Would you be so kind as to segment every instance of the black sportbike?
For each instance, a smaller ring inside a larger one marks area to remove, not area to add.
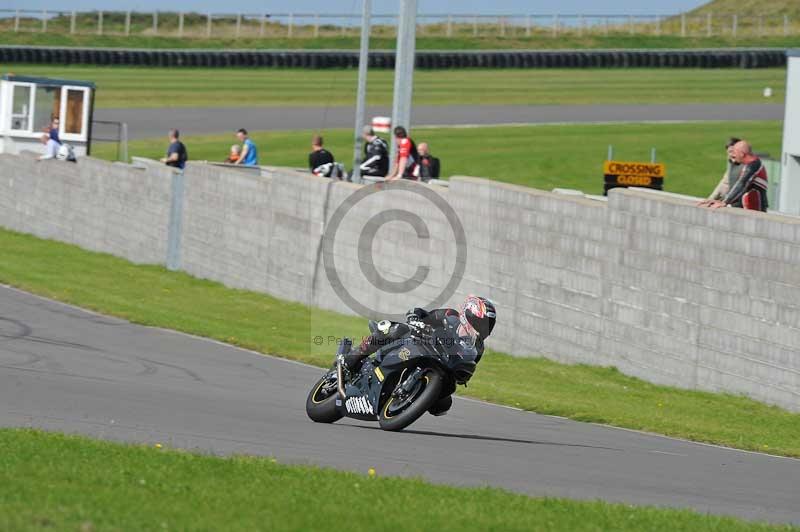
[[[307,398],[306,409],[309,418],[316,422],[331,423],[345,417],[378,422],[383,430],[398,431],[410,425],[440,400],[452,394],[457,384],[466,384],[473,374],[479,357],[476,349],[469,339],[457,336],[458,318],[445,319],[442,327],[433,328],[420,322],[408,323],[409,332],[403,337],[384,346],[364,362],[358,370],[351,373],[345,364],[344,357],[352,347],[352,341],[346,338],[341,342],[332,368],[313,386]],[[372,333],[378,326],[373,320],[368,324]]]

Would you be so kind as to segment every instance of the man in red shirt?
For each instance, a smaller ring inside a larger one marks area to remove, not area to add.
[[[405,128],[401,126],[397,126],[394,130],[395,137],[397,145],[397,159],[395,165],[386,177],[386,181],[390,181],[402,178],[418,180],[419,178],[418,169],[419,155],[415,144],[408,134]]]
[[[721,201],[712,201],[709,207],[713,209],[729,206],[766,212],[768,206],[767,197],[768,178],[765,167],[759,158],[752,153],[751,145],[743,140],[736,143],[731,150],[731,160],[735,163],[741,165],[738,171],[738,175],[731,175],[731,183],[730,190]]]

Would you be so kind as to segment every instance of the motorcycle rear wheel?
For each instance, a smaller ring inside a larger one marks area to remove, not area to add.
[[[381,429],[388,431],[398,431],[402,430],[414,422],[434,405],[439,398],[443,383],[442,375],[436,369],[427,368],[420,380],[416,389],[411,391],[409,399],[401,401],[393,396],[389,397],[381,407],[378,418]]]
[[[330,374],[326,374],[313,386],[307,398],[306,407],[306,411],[308,416],[312,421],[320,423],[332,423],[339,420],[343,417],[336,405],[336,399],[338,395],[338,391],[335,382],[335,376],[331,382]]]

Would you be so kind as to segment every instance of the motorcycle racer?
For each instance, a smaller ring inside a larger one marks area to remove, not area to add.
[[[489,299],[469,294],[461,306],[460,312],[452,308],[437,309],[430,311],[420,308],[413,308],[406,313],[406,323],[391,322],[386,320],[379,323],[376,331],[365,337],[358,346],[345,355],[345,364],[351,372],[358,371],[363,360],[375,353],[382,347],[405,336],[410,330],[409,325],[421,324],[440,330],[449,328],[454,329],[459,341],[455,343],[456,355],[459,350],[474,349],[477,353],[476,363],[483,356],[485,339],[489,337],[496,323],[496,308]],[[449,395],[439,400],[430,411],[433,415],[444,415],[452,404],[452,399]]]

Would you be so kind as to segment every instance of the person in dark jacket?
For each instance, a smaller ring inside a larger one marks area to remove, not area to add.
[[[312,173],[324,177],[330,177],[327,172],[335,161],[334,157],[328,150],[323,147],[323,137],[319,135],[313,135],[311,144],[312,148],[312,151],[309,155],[309,168]]]
[[[387,142],[376,135],[372,127],[368,125],[363,128],[362,136],[365,141],[363,159],[360,168],[362,176],[384,177],[388,173],[389,167],[389,150]]]
[[[427,181],[431,179],[438,179],[440,176],[440,160],[430,154],[428,143],[421,142],[418,147],[419,159],[419,176],[422,181]]]
[[[167,150],[166,157],[161,159],[161,162],[167,165],[183,170],[188,159],[188,154],[185,145],[179,140],[180,134],[177,129],[169,129],[169,141],[170,143]]]

